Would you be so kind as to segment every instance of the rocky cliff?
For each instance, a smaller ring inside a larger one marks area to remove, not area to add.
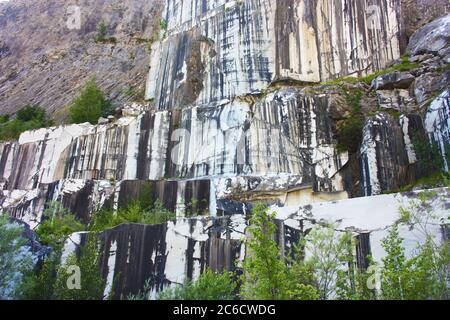
[[[36,104],[47,110],[58,120],[62,120],[65,114],[64,109],[78,94],[82,86],[94,76],[100,86],[114,102],[118,106],[132,100],[144,90],[148,68],[149,46],[159,29],[162,1],[133,0],[129,1],[102,0],[98,1],[13,0],[6,3],[0,3],[0,104],[2,113],[13,114],[27,104]],[[108,29],[104,41],[94,41],[102,21]]]
[[[151,103],[151,110],[137,104],[123,106],[122,117],[100,125],[81,124],[49,128],[23,133],[19,140],[0,143],[0,209],[34,227],[40,223],[43,211],[50,201],[60,201],[87,224],[101,207],[117,209],[133,202],[146,190],[148,197],[161,200],[165,207],[177,214],[177,221],[155,226],[124,225],[103,232],[102,274],[108,281],[106,296],[113,290],[116,298],[139,291],[149,278],[154,292],[188,278],[195,278],[208,266],[216,270],[234,269],[236,260],[245,257],[245,246],[240,242],[246,231],[248,214],[256,202],[264,202],[277,212],[278,242],[286,250],[315,224],[340,221],[342,230],[351,230],[360,241],[355,251],[361,266],[367,265],[365,258],[370,251],[378,261],[384,255],[379,242],[398,218],[401,202],[417,198],[421,192],[387,195],[409,185],[417,190],[425,187],[417,181],[437,171],[448,172],[450,131],[449,14],[420,29],[411,37],[406,56],[402,57],[403,22],[401,0],[360,1],[332,0],[224,1],[167,0],[163,9],[160,37],[153,45],[146,94]],[[439,188],[432,207],[440,218],[448,211],[448,188]],[[86,234],[73,235],[67,244],[66,253],[85,240]],[[437,220],[431,233],[440,241],[444,227]],[[407,239],[415,236],[414,231],[404,229],[401,234]]]

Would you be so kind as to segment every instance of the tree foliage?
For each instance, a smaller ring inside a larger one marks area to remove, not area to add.
[[[253,210],[248,231],[250,236],[246,243],[248,252],[247,256],[242,265],[243,273],[241,292],[242,297],[249,300],[274,300],[287,299],[288,285],[288,280],[287,269],[279,250],[277,244],[273,239],[276,231],[276,227],[273,221],[275,214],[268,214],[267,209],[264,205],[258,204]]]
[[[42,222],[38,225],[35,231],[39,235],[40,241],[44,244],[52,246],[54,248],[58,248],[62,246],[69,235],[78,232],[86,230],[86,226],[77,220],[74,214],[69,212],[66,208],[64,208],[60,202],[51,202],[43,214]]]
[[[48,127],[52,123],[47,118],[44,110],[38,106],[34,106],[28,105],[18,111],[16,118],[11,120],[7,115],[0,116],[0,141],[18,139],[21,133],[26,132],[24,131],[39,129],[44,127]]]
[[[113,108],[111,103],[105,96],[94,80],[89,80],[86,84],[82,90],[79,97],[75,99],[75,100],[70,107],[70,119],[71,123],[83,123],[88,122],[92,124],[97,124],[99,117],[105,117],[113,113]]]
[[[309,233],[304,241],[304,246],[307,256],[304,262],[299,262],[305,264],[312,273],[315,285],[321,299],[325,300],[336,297],[336,284],[339,275],[341,278],[349,274],[353,271],[353,250],[354,242],[351,234],[346,232],[337,232],[334,225],[323,227],[316,227]],[[351,267],[349,271],[349,264]]]
[[[436,246],[430,236],[426,239],[425,243],[418,246],[415,255],[408,259],[406,256],[403,244],[404,240],[400,237],[397,224],[391,230],[387,238],[383,240],[383,247],[387,254],[383,261],[383,266],[381,270],[381,298],[391,300],[433,300],[448,299],[448,292],[449,272],[448,268],[450,261],[449,247],[447,243]]]
[[[85,245],[81,247],[81,252],[79,257],[74,253],[70,254],[64,264],[58,269],[55,287],[55,298],[61,300],[102,300],[106,283],[106,282],[102,277],[100,270],[100,257],[101,257],[95,235],[90,237]],[[80,287],[75,289],[69,288],[68,283],[71,277],[74,273],[71,268],[73,266],[78,267],[80,272]]]

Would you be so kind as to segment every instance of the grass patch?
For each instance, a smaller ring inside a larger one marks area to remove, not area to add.
[[[418,67],[418,63],[411,63],[409,60],[408,56],[404,56],[403,58],[402,56],[402,63],[374,73],[370,75],[360,78],[360,81],[365,83],[369,85],[371,85],[372,81],[377,78],[377,77],[395,72],[405,72],[410,71]]]
[[[364,83],[370,86],[373,80],[382,75],[383,75],[399,71],[404,72],[410,71],[418,67],[420,65],[417,63],[411,63],[406,55],[405,55],[402,59],[402,63],[393,66],[376,72],[372,74],[362,77],[351,77],[347,76],[321,83],[321,85],[336,85],[344,83],[356,84],[357,83]]]
[[[430,188],[434,188],[442,186],[449,188],[450,186],[450,173],[446,173],[438,172],[422,178],[416,181],[415,183],[407,185],[398,189],[392,190],[385,192],[385,194],[403,193],[412,191],[416,188],[422,186],[426,186]]]

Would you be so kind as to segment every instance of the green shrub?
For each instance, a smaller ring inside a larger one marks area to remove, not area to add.
[[[98,120],[101,116],[105,117],[113,113],[113,108],[110,101],[106,99],[103,93],[99,88],[94,80],[89,80],[86,84],[84,88],[83,88],[79,97],[75,99],[70,108],[70,123],[83,123],[88,122],[92,124],[97,124]]]
[[[27,275],[24,281],[23,291],[19,299],[26,300],[51,300],[55,298],[54,294],[54,290],[56,282],[56,278],[61,259],[61,250],[53,248],[54,251],[50,253],[40,267]]]
[[[160,26],[161,30],[162,30],[166,31],[168,27],[168,23],[165,19],[161,19],[160,24]]]
[[[58,269],[56,282],[54,290],[55,298],[59,300],[102,300],[106,283],[106,282],[102,277],[100,269],[100,253],[95,236],[90,237],[85,245],[81,247],[81,252],[79,257],[74,253],[70,254],[65,263]],[[70,268],[75,266],[78,267],[80,272],[80,287],[75,289],[68,287],[69,278],[75,273]]]
[[[39,129],[44,127],[48,127],[51,123],[46,117],[44,110],[37,106],[26,106],[17,112],[17,119],[9,120],[9,116],[6,115],[0,116],[0,141],[18,139],[21,133],[26,132],[24,131]]]
[[[0,115],[0,124],[1,124],[5,123],[9,121],[9,115]]]
[[[123,224],[132,223],[153,225],[165,223],[176,218],[176,214],[166,209],[160,201],[156,201],[152,208],[143,210],[141,204],[137,202],[124,209],[120,209],[116,212],[106,209],[97,212],[94,216],[90,226],[90,230],[99,232]]]
[[[381,271],[381,298],[391,300],[435,300],[448,300],[448,266],[450,262],[450,254],[448,242],[438,246],[434,243],[431,237],[427,237],[426,241],[423,245],[419,245],[414,256],[409,259],[406,256],[403,244],[404,239],[399,236],[398,226],[394,226],[387,237],[382,241],[382,245],[387,254],[383,261],[383,265]]]
[[[46,115],[44,110],[36,106],[32,106],[28,105],[17,112],[17,119],[24,122],[35,120],[43,122],[46,122]]]
[[[338,138],[338,144],[337,148],[339,152],[349,151],[351,154],[357,153],[361,142],[362,138],[364,123],[364,118],[361,116],[355,116],[346,120],[339,126],[338,131],[339,131]]]
[[[105,41],[108,33],[108,29],[104,21],[101,21],[99,25],[98,26],[97,34],[94,39],[96,43],[97,42],[101,42]]]
[[[58,248],[62,246],[68,236],[74,233],[86,230],[86,226],[77,220],[75,216],[66,209],[58,202],[51,202],[43,214],[43,221],[38,226],[35,231],[39,235],[40,241],[44,244],[52,246],[54,248]]]

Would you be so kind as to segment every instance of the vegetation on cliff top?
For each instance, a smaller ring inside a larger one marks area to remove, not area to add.
[[[26,131],[38,129],[50,126],[52,123],[48,119],[46,115],[44,110],[38,106],[34,106],[28,105],[18,111],[15,119],[9,119],[9,116],[3,115],[0,116],[0,141],[11,140],[15,140],[19,138],[20,134]]]
[[[91,79],[84,87],[81,91],[80,96],[74,101],[70,107],[70,123],[83,123],[88,122],[92,124],[97,124],[100,117],[106,117],[114,112],[114,109],[110,101],[106,98],[104,94],[98,86],[95,79]]]

